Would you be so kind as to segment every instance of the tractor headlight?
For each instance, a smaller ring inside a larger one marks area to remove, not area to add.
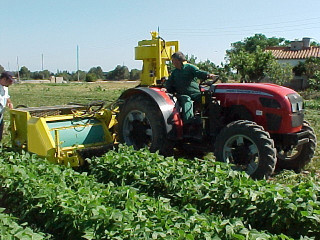
[[[288,98],[290,102],[291,106],[292,113],[296,113],[302,111],[303,109],[303,101],[302,97],[298,94],[296,93],[291,94],[287,95]]]

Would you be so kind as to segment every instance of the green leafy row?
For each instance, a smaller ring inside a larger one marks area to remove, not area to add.
[[[23,155],[1,152],[0,157],[0,185],[4,190],[1,194],[7,205],[15,206],[11,210],[23,221],[32,222],[45,231],[60,239],[259,239],[290,239],[284,235],[274,236],[267,233],[245,228],[242,222],[238,219],[221,220],[220,218],[197,213],[197,210],[189,205],[180,210],[171,207],[169,199],[161,198],[155,199],[143,194],[138,194],[134,188],[126,186],[122,187],[116,187],[112,184],[99,184],[93,177],[83,173],[79,173],[63,166],[51,164],[28,154]]]
[[[320,237],[320,186],[312,180],[293,185],[273,184],[266,181],[254,181],[244,173],[233,171],[225,164],[201,160],[175,159],[171,157],[165,158],[155,153],[151,153],[147,151],[136,151],[129,147],[120,146],[118,151],[109,151],[105,156],[90,160],[90,172],[101,182],[107,182],[111,181],[118,185],[129,185],[138,188],[142,191],[154,196],[161,196],[171,199],[172,204],[180,207],[190,203],[201,212],[217,214],[222,214],[225,218],[240,217],[254,228],[266,230],[275,234],[283,233],[296,238],[301,236]]]
[[[43,234],[44,233],[35,232],[30,228],[26,226],[28,224],[18,224],[15,218],[8,214],[4,213],[5,208],[0,208],[0,239],[7,240],[35,240],[50,239],[50,236]]]

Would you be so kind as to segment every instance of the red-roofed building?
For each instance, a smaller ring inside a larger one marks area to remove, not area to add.
[[[316,46],[310,46],[310,38],[303,38],[302,41],[292,41],[290,47],[267,47],[265,51],[270,51],[279,63],[284,64],[289,64],[293,67],[297,66],[301,62],[305,62],[307,58],[312,57],[320,58],[320,47]],[[290,82],[288,86],[297,89],[305,89],[308,85],[308,80],[306,76],[294,76],[294,79]]]
[[[280,64],[281,63],[288,63],[293,66],[295,66],[300,62],[304,62],[307,58],[311,57],[315,57],[320,58],[320,47],[318,47],[310,46],[310,38],[303,38],[303,40],[301,41],[292,41],[290,47],[268,47],[267,46],[266,51],[270,51]]]

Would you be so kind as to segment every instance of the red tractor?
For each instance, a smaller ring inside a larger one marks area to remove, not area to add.
[[[137,149],[147,147],[152,151],[159,151],[163,154],[169,154],[174,147],[196,150],[206,152],[213,152],[217,160],[234,164],[235,168],[245,171],[255,179],[268,178],[276,169],[291,169],[298,172],[312,159],[316,146],[316,136],[309,123],[304,120],[303,99],[299,94],[291,89],[273,84],[263,83],[237,83],[223,84],[201,83],[202,103],[194,112],[202,120],[201,139],[185,138],[183,133],[184,129],[180,111],[179,103],[174,95],[166,93],[160,86],[142,86],[125,91],[120,97],[120,110],[118,116],[118,132],[120,141],[133,146]],[[153,73],[149,68],[143,70]]]

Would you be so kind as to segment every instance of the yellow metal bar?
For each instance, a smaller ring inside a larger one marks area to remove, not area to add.
[[[151,32],[152,40],[143,40],[138,42],[138,46],[135,49],[135,60],[143,60],[143,65],[141,77],[141,85],[146,85],[148,86],[156,84],[156,81],[169,76],[166,63],[167,61],[171,60],[171,55],[175,52],[179,51],[179,41],[165,41],[159,37],[157,32]]]
[[[162,75],[161,77],[161,73],[162,61],[161,56],[162,58],[161,53],[161,44],[162,42],[160,38],[158,38],[157,41],[157,48],[156,65],[156,72],[155,77],[157,78],[153,80],[161,79]]]
[[[55,146],[56,146],[55,150],[56,154],[55,154],[57,158],[60,158],[61,154],[60,153],[60,143],[59,132],[58,130],[54,130],[55,136]]]

